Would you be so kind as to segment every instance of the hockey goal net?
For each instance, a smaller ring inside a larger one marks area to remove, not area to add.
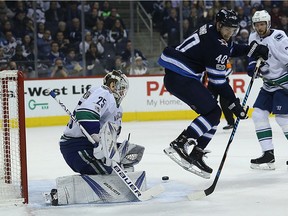
[[[24,92],[24,80],[23,75],[20,71],[14,70],[5,70],[0,72],[0,140],[1,144],[0,149],[0,204],[11,203],[28,203],[27,167],[26,162],[26,144],[25,121]]]

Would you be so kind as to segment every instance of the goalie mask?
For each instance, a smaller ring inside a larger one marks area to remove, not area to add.
[[[119,70],[114,70],[111,72],[107,73],[103,80],[103,84],[111,89],[112,92],[118,106],[119,106],[123,99],[126,95],[129,88],[129,83],[127,78],[125,74],[124,74]],[[113,81],[114,85],[113,87],[110,86]]]

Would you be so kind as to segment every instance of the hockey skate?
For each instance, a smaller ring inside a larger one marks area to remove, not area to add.
[[[189,145],[196,144],[195,141],[192,140],[188,141],[188,138],[186,134],[186,130],[184,130],[175,140],[170,143],[170,147],[165,149],[164,148],[164,152],[169,149],[170,152],[176,152],[179,156],[179,157],[184,159],[187,160],[188,158],[188,156],[187,149]]]
[[[189,153],[187,164],[184,164],[187,166],[183,167],[183,168],[199,176],[204,178],[209,179],[211,174],[213,171],[213,169],[206,165],[204,161],[203,162],[203,157],[206,156],[207,153],[210,153],[211,152],[207,150],[203,150],[196,146],[195,146],[190,154]]]
[[[196,145],[196,142],[192,139],[188,139],[186,135],[184,130],[175,140],[170,143],[170,147],[164,149],[164,153],[175,162],[184,169],[197,175],[204,178],[209,179],[212,172],[212,169],[206,165],[202,159],[203,155],[204,155],[209,152],[201,150],[200,153],[197,153],[199,148],[195,146]],[[193,145],[194,145],[192,152],[188,156],[188,148]],[[193,168],[196,166],[198,169]]]
[[[275,165],[274,150],[267,150],[269,151],[265,151],[261,157],[255,159],[251,159],[251,163],[250,167],[253,169],[266,170],[275,170]]]
[[[45,192],[42,194],[46,204],[53,205],[53,206],[57,206],[58,204],[58,194],[57,189],[52,189],[50,193],[46,192]]]

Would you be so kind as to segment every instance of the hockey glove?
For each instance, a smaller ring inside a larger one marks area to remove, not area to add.
[[[268,56],[269,50],[267,46],[260,44],[259,45],[256,41],[252,41],[250,45],[250,49],[248,54],[247,55],[248,57],[252,57],[257,59],[261,57],[265,60],[269,59],[268,58]]]
[[[249,63],[247,68],[247,72],[248,76],[252,77],[254,74],[257,61],[255,60],[253,59],[255,58],[249,58]],[[260,65],[260,67],[258,71],[258,73],[263,74],[268,70],[264,68],[265,64],[265,61],[262,61]],[[260,77],[256,75],[256,77],[254,78],[256,78]]]
[[[236,99],[233,103],[228,106],[228,107],[235,115],[241,119],[247,119],[248,117],[247,115],[249,108],[248,106],[244,109],[245,108],[240,105],[240,100],[241,99],[237,98]]]

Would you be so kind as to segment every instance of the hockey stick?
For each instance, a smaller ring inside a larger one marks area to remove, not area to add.
[[[264,77],[263,75],[259,74],[258,73],[258,77],[262,78],[264,81],[269,83],[275,86],[277,86],[281,88],[287,93],[288,93],[288,89],[281,84],[279,84],[279,83]]]
[[[240,119],[238,116],[237,118],[232,131],[227,145],[224,153],[219,167],[213,182],[211,186],[203,191],[197,191],[193,193],[188,195],[188,199],[191,200],[195,200],[200,199],[211,194],[212,194],[216,187],[218,181],[227,156],[228,151],[230,146],[232,142],[238,126]],[[255,79],[258,74],[258,71],[262,60],[261,58],[257,60],[257,61],[253,76],[250,81],[249,85],[246,91],[242,104],[243,108],[245,106],[252,87],[253,83]]]
[[[113,156],[109,158],[113,161],[111,166],[113,170],[119,177],[123,182],[135,196],[139,201],[145,201],[150,199],[158,195],[164,191],[164,187],[162,185],[158,185],[149,189],[145,191],[141,191],[133,182],[130,178],[122,169],[117,162],[113,160]],[[52,89],[49,93],[62,108],[70,117],[79,127],[81,131],[93,145],[97,147],[98,145],[88,132],[85,129],[81,124],[70,111],[64,104],[64,103],[59,100],[53,91]]]

